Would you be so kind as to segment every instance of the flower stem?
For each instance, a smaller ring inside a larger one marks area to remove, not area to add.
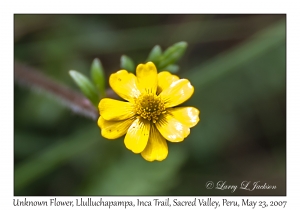
[[[48,77],[32,67],[26,65],[19,62],[15,61],[14,68],[14,78],[15,82],[22,86],[30,88],[37,92],[41,92],[53,97],[77,114],[96,120],[99,116],[98,112],[95,108],[90,102],[90,101],[81,94],[73,90],[68,87],[53,80]]]

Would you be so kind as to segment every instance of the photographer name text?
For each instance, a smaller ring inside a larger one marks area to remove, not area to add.
[[[260,190],[274,190],[277,188],[276,185],[271,185],[267,183],[262,183],[259,181],[252,182],[250,181],[244,181],[240,183],[240,185],[229,184],[228,185],[226,181],[219,181],[215,183],[211,181],[207,181],[205,186],[207,190],[208,189],[227,190],[231,191],[232,193],[236,191],[238,189],[249,191]]]

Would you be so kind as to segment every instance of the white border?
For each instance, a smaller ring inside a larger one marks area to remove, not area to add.
[[[1,2],[1,31],[0,35],[1,47],[1,81],[0,86],[2,100],[0,112],[1,120],[1,166],[1,192],[0,207],[12,207],[13,193],[13,89],[13,14],[16,13],[198,13],[221,13],[225,14],[232,13],[287,13],[287,162],[287,197],[250,197],[253,200],[289,200],[286,209],[297,209],[298,205],[298,197],[300,185],[298,181],[299,173],[299,138],[298,131],[300,127],[299,121],[300,117],[300,109],[299,97],[300,93],[299,84],[299,56],[299,38],[300,36],[299,31],[300,19],[297,5],[297,1],[271,1],[253,0],[248,2],[239,0],[231,1],[193,1],[189,0],[181,1],[163,1],[159,0],[147,1],[85,1],[81,2],[56,0],[50,1],[11,1],[5,0]],[[135,199],[138,197],[105,197],[106,199],[110,198],[112,200]],[[62,200],[75,199],[79,197],[59,197]],[[228,199],[237,200],[248,197],[228,197]],[[44,197],[31,197],[28,199],[41,200]],[[215,200],[219,200],[223,197],[211,197]],[[150,199],[153,197],[142,197],[142,199]],[[50,209],[40,207],[37,209]],[[191,197],[184,197],[185,200]],[[225,209],[232,209],[231,206]],[[145,207],[137,209],[147,209]]]

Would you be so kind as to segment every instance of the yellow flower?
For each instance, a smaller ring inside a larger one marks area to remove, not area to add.
[[[100,116],[98,120],[98,124],[101,129],[102,136],[108,139],[115,139],[125,135],[124,143],[127,148],[135,153],[141,153],[142,157],[148,161],[152,161],[156,160],[161,161],[167,157],[168,153],[168,148],[166,140],[173,142],[181,142],[189,135],[191,127],[195,126],[199,120],[199,110],[193,107],[174,107],[189,99],[195,90],[187,79],[180,79],[166,71],[158,73],[156,67],[151,61],[145,64],[139,64],[136,69],[136,76],[124,70],[120,70],[110,76],[109,83],[112,89],[122,98],[127,101],[121,101],[108,98],[104,98],[100,101],[99,106]]]

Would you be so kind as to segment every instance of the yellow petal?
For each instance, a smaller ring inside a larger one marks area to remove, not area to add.
[[[120,137],[124,135],[135,119],[136,118],[130,118],[125,120],[119,121],[109,121],[102,119],[104,118],[100,116],[98,120],[98,124],[101,129],[101,132],[102,136],[108,139],[115,139]]]
[[[163,137],[156,128],[155,126],[151,126],[150,135],[148,142],[146,147],[141,154],[144,159],[148,161],[155,161],[153,160],[161,161],[165,159],[167,157],[168,153],[168,148],[166,140]]]
[[[185,79],[181,79],[174,82],[166,89],[162,91],[160,95],[164,101],[165,103],[166,108],[176,106],[184,102],[189,99],[192,95],[194,91],[194,88],[189,81],[190,80]]]
[[[200,111],[197,109],[193,107],[179,107],[175,108],[170,108],[169,107],[168,112],[172,115],[179,121],[183,124],[191,128],[192,127],[193,127],[198,123],[200,119],[199,118]]]
[[[149,121],[139,118],[135,120],[129,128],[124,140],[125,146],[130,150],[135,153],[141,153],[145,148],[149,139],[150,125]]]
[[[111,75],[109,79],[109,83],[112,89],[122,98],[128,101],[134,101],[134,98],[137,98],[140,94],[140,92],[137,85],[137,79],[135,75],[131,73],[129,73],[125,70],[121,70]]]
[[[173,82],[179,80],[179,77],[175,75],[173,75],[167,71],[163,71],[159,73],[158,74],[158,85],[157,94],[159,94],[164,90],[170,86]]]
[[[157,86],[157,70],[155,66],[152,62],[149,62],[145,64],[139,64],[136,69],[136,72],[138,83],[139,88],[142,93],[146,92],[147,93],[152,93],[156,94]]]
[[[183,124],[167,112],[167,113],[163,115],[155,125],[156,125],[156,127],[162,135],[163,137],[172,142],[178,142],[182,141],[189,135],[190,131],[189,127],[187,125]]]
[[[127,119],[131,117],[135,114],[134,105],[133,103],[120,101],[108,98],[105,98],[100,101],[99,106],[100,115],[106,120],[122,120]]]

